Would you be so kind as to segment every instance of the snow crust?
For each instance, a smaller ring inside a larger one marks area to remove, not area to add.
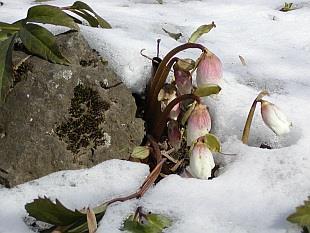
[[[286,13],[278,11],[285,2],[278,0],[259,0],[255,1],[237,0],[219,0],[197,1],[183,0],[165,1],[163,5],[151,0],[85,0],[89,5],[112,25],[113,29],[106,30],[82,26],[81,31],[91,46],[101,53],[125,83],[133,92],[142,92],[149,75],[151,62],[140,55],[140,50],[144,48],[151,58],[156,55],[156,39],[161,38],[161,58],[171,49],[186,40],[198,26],[214,21],[217,27],[199,40],[222,60],[224,69],[221,94],[205,100],[209,107],[213,125],[212,131],[222,140],[223,152],[237,155],[215,155],[215,160],[221,167],[218,177],[212,180],[185,179],[175,175],[169,176],[147,192],[142,199],[115,204],[109,208],[99,227],[98,232],[118,233],[123,220],[140,205],[148,210],[166,215],[173,219],[173,225],[164,231],[168,233],[218,233],[222,232],[239,233],[299,233],[300,229],[286,221],[286,217],[310,194],[310,106],[310,35],[309,31],[310,13],[310,1],[293,1],[298,9]],[[138,188],[148,172],[147,166],[130,162],[111,160],[88,170],[64,171],[24,184],[12,189],[0,188],[0,233],[28,233],[33,232],[22,222],[26,214],[24,208],[25,204],[38,196],[47,196],[53,199],[57,198],[70,208],[81,208],[85,206],[94,206],[105,200],[131,193]],[[271,95],[266,99],[280,107],[294,124],[291,133],[282,137],[275,136],[272,131],[265,126],[257,110],[255,115],[251,130],[249,146],[243,145],[240,139],[248,111],[255,97],[263,89],[267,89]],[[35,3],[29,0],[9,0],[0,7],[0,21],[12,22],[26,16],[26,9]],[[182,32],[184,36],[178,43],[163,32],[162,27],[172,32]],[[71,5],[74,1],[59,0],[48,3],[60,6]],[[192,51],[181,53],[180,57],[196,57],[198,53]],[[257,148],[263,143],[271,145],[276,149],[270,150]],[[248,64],[244,67],[238,58],[240,54]]]

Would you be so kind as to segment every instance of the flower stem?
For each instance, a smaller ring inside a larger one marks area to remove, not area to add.
[[[260,92],[254,101],[248,114],[248,115],[244,128],[242,137],[242,141],[244,144],[248,144],[249,137],[250,131],[250,129],[252,122],[255,110],[258,102],[260,102],[264,96],[269,95],[268,91],[265,90]]]
[[[182,101],[187,99],[191,99],[196,100],[199,104],[200,102],[200,98],[197,96],[193,94],[186,94],[176,98],[167,105],[167,106],[161,114],[157,123],[153,129],[152,134],[156,140],[159,140],[162,134],[167,122],[170,111],[172,110],[175,105]]]
[[[150,126],[152,132],[153,124],[153,119],[156,119],[154,112],[156,113],[156,110],[160,109],[159,106],[157,99],[158,94],[160,90],[163,86],[165,82],[171,68],[178,58],[173,58],[176,54],[184,50],[191,48],[197,48],[203,51],[206,49],[203,45],[194,43],[187,43],[179,46],[170,51],[164,58],[160,63],[154,76],[149,82],[147,95],[146,106],[146,113],[145,118]]]

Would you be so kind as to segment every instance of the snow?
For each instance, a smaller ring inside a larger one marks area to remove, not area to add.
[[[134,92],[142,92],[150,71],[150,61],[140,55],[140,50],[146,48],[145,53],[152,57],[156,54],[156,39],[161,38],[161,58],[171,49],[179,44],[162,31],[162,27],[172,32],[183,32],[181,42],[185,42],[193,30],[199,26],[214,21],[217,27],[199,40],[222,60],[224,69],[221,93],[217,96],[206,99],[213,122],[213,132],[222,140],[223,152],[237,155],[215,155],[215,160],[221,167],[218,177],[212,180],[185,179],[175,175],[168,176],[148,191],[142,199],[112,205],[101,222],[97,232],[118,233],[122,222],[139,204],[147,210],[169,216],[174,221],[172,226],[164,231],[168,233],[218,233],[222,232],[239,233],[299,233],[300,229],[286,221],[286,217],[310,194],[310,127],[309,123],[310,113],[309,103],[310,97],[310,35],[309,31],[310,13],[310,1],[294,1],[298,9],[286,13],[278,11],[285,2],[278,0],[234,1],[222,0],[196,1],[184,0],[165,1],[162,5],[152,0],[91,0],[85,1],[89,5],[112,25],[114,29],[106,30],[82,26],[81,31],[91,46],[101,53],[125,83]],[[70,208],[81,208],[85,206],[94,206],[105,200],[128,194],[135,191],[148,173],[148,166],[131,162],[111,160],[88,170],[58,172],[12,189],[0,188],[0,233],[11,233],[32,232],[22,220],[26,215],[24,205],[38,196],[47,196],[53,199],[57,198]],[[277,137],[263,123],[258,108],[255,114],[250,135],[249,146],[244,145],[240,140],[247,114],[254,99],[261,89],[267,89],[271,95],[265,99],[280,107],[294,124],[291,133],[282,137]],[[14,21],[26,16],[26,9],[34,3],[29,0],[7,0],[0,8],[0,21]],[[62,0],[48,2],[60,6],[72,5],[73,1]],[[271,145],[276,149],[270,150],[257,148],[263,142]],[[194,49],[179,55],[193,57],[198,55]],[[244,67],[238,58],[240,54],[248,64]]]

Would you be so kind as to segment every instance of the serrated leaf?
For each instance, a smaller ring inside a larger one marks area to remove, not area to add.
[[[293,223],[295,223],[299,225],[299,226],[308,227],[309,229],[310,225],[310,196],[309,196],[307,201],[304,201],[304,205],[300,206],[296,208],[296,212],[290,215],[287,219],[289,221]]]
[[[217,94],[221,91],[221,87],[215,84],[205,84],[207,85],[203,85],[197,88],[194,92],[194,94],[200,97],[205,97],[213,94]]]
[[[10,81],[12,78],[13,73],[12,64],[12,52],[15,36],[16,35],[13,35],[5,40],[0,42],[0,101],[1,105],[4,102],[5,98],[10,86]]]
[[[205,143],[208,147],[210,151],[215,152],[221,152],[221,147],[220,140],[214,135],[209,133],[204,136],[204,145]]]
[[[169,35],[169,36],[177,41],[181,36],[182,38],[182,33],[175,33],[167,31],[165,28],[162,28],[163,31]]]
[[[47,5],[39,5],[29,8],[27,15],[26,21],[29,22],[34,22],[46,24],[50,24],[64,26],[73,29],[80,30],[79,29],[78,25],[74,22],[74,20],[61,10],[59,7]]]
[[[85,3],[80,1],[76,1],[70,8],[71,9],[82,10],[86,10],[94,14],[94,15],[97,19],[98,23],[99,23],[100,27],[109,29],[112,28],[110,24],[105,20],[95,13],[92,8]]]
[[[0,30],[10,31],[15,32],[20,30],[20,27],[19,26],[15,24],[11,24],[3,22],[0,22]]]
[[[149,214],[148,216],[147,214],[147,219],[149,222],[150,223],[157,226],[159,228],[163,229],[168,227],[172,225],[172,223],[170,219],[162,215],[156,214]]]
[[[146,146],[136,146],[133,150],[133,151],[131,155],[131,157],[138,159],[146,159],[150,154],[150,148]]]
[[[197,30],[193,32],[188,41],[190,43],[195,43],[203,34],[207,33],[216,26],[213,21],[211,24],[205,25],[201,25],[201,26],[197,28]]]
[[[42,58],[51,62],[60,64],[64,64],[68,65],[69,61],[62,55],[56,43],[56,40],[53,34],[46,29],[38,25],[29,23],[22,26],[19,35],[24,45],[28,51]]]
[[[296,9],[293,7],[293,3],[289,3],[285,2],[284,7],[283,7],[279,10],[285,12],[291,11]]]
[[[131,215],[124,221],[123,228],[120,230],[127,231],[134,233],[162,233],[164,228],[171,226],[171,220],[161,215],[155,214],[148,214],[150,215],[146,215],[145,223],[141,223],[135,220],[134,221],[133,215]]]
[[[56,203],[52,202],[51,200],[46,197],[42,198],[40,198],[36,199],[32,202],[25,205],[25,209],[26,209],[29,215],[37,219],[37,220],[52,224],[58,226],[65,226],[70,225],[76,222],[81,219],[85,219],[83,220],[86,221],[86,214],[84,214],[78,211],[73,211],[69,209],[62,205],[63,204],[56,199]]]

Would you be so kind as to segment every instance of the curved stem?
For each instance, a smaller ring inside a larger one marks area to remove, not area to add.
[[[252,122],[253,118],[257,103],[261,101],[264,96],[269,95],[268,91],[264,91],[266,90],[260,92],[254,101],[249,112],[244,128],[242,137],[242,141],[244,144],[248,144],[250,129]]]
[[[178,53],[184,50],[191,48],[197,48],[202,50],[203,52],[206,48],[203,45],[194,43],[187,43],[179,46],[178,46],[170,51],[163,59],[159,65],[154,77],[150,80],[150,86],[149,90],[147,94],[147,103],[149,104],[152,99],[157,98],[155,90],[161,89],[163,84],[162,84],[162,80],[167,78],[169,71],[165,73],[167,74],[163,76],[163,73],[167,68],[166,64],[170,61],[170,59]],[[161,80],[161,83],[159,83],[158,84],[159,80]],[[148,115],[148,111],[147,111],[147,117]],[[147,106],[150,107],[150,105]]]
[[[149,89],[152,91],[153,95],[151,99],[149,100],[147,108],[148,112],[147,113],[147,118],[151,128],[153,125],[153,120],[156,119],[161,110],[160,107],[160,102],[157,100],[160,90],[164,85],[171,68],[172,68],[173,64],[179,60],[179,58],[175,57],[173,57],[169,62],[161,75],[158,80],[157,84],[154,84],[156,85],[152,87],[155,89]]]
[[[170,102],[161,114],[161,115],[156,125],[155,126],[152,134],[156,140],[159,140],[162,134],[167,122],[170,111],[172,110],[174,106],[182,101],[187,99],[191,99],[196,100],[199,104],[200,102],[200,98],[197,96],[193,94],[185,94],[174,99],[174,100]]]

